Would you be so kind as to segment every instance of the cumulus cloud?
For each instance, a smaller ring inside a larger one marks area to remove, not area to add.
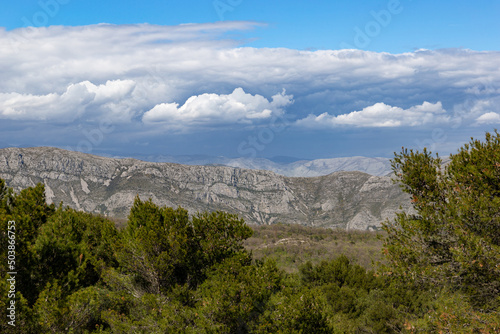
[[[274,116],[283,113],[296,121],[295,130],[279,132],[283,142],[290,142],[300,135],[301,127],[325,128],[342,127],[355,129],[407,127],[411,138],[413,128],[421,132],[438,124],[455,128],[475,126],[475,130],[490,129],[500,111],[500,52],[457,49],[439,50],[422,50],[400,54],[381,53],[356,50],[329,50],[307,51],[282,48],[255,48],[243,46],[248,40],[239,40],[227,32],[258,30],[262,25],[252,22],[226,22],[164,26],[144,24],[134,25],[95,25],[75,27],[61,26],[7,30],[0,28],[0,90],[0,132],[29,124],[35,129],[54,129],[49,132],[65,141],[68,135],[62,128],[95,128],[96,120],[106,119],[122,125],[105,139],[119,144],[126,140],[153,142],[152,134],[165,135],[165,127],[174,126],[193,131],[206,127],[222,126],[236,138],[245,138],[249,125],[262,125]],[[18,143],[31,142],[29,137],[19,135]],[[285,88],[287,93],[276,94]]]
[[[482,115],[476,119],[477,124],[500,124],[500,114],[494,112],[490,112]]]
[[[108,117],[114,113],[119,113],[121,118],[125,114],[123,109],[118,108],[118,101],[128,96],[134,88],[135,84],[132,80],[116,80],[114,81],[108,81],[104,84],[100,85],[95,85],[88,81],[81,82],[76,84],[70,84],[63,93],[59,94],[55,93],[51,93],[43,95],[12,93],[0,93],[0,118],[16,120],[71,120],[82,115],[88,111],[98,111],[107,113]]]
[[[31,112],[50,120],[52,112],[57,117],[68,108],[61,97],[70,86],[88,82],[98,86],[110,81],[134,81],[135,87],[129,96],[115,96],[114,106],[95,109],[104,113],[127,113],[124,119],[142,119],[141,114],[168,101],[185,101],[191,97],[206,93],[219,94],[233,90],[237,87],[267,97],[284,88],[293,95],[296,102],[290,109],[300,119],[311,113],[317,114],[332,107],[340,113],[345,113],[384,101],[390,105],[416,105],[426,101],[441,101],[448,111],[468,99],[488,99],[500,93],[500,52],[479,52],[468,50],[424,50],[396,55],[356,50],[333,50],[305,51],[285,49],[239,47],[240,41],[226,38],[228,31],[255,29],[261,24],[249,22],[219,22],[207,24],[192,24],[173,26],[141,25],[112,25],[106,24],[77,27],[56,26],[44,28],[25,28],[8,31],[0,28],[0,44],[10,46],[0,49],[1,77],[0,94],[19,94],[21,99],[31,98],[41,105],[51,105],[51,111]],[[16,109],[1,113],[13,119],[23,119],[23,111]]]
[[[243,88],[237,88],[230,94],[204,94],[190,97],[180,108],[178,103],[165,103],[159,104],[144,114],[142,118],[143,122],[148,123],[155,123],[159,122],[182,125],[224,123],[248,123],[254,120],[265,119],[283,114],[283,108],[293,103],[293,95],[286,95],[284,91],[273,96],[271,101],[260,95],[252,95],[244,92]]]
[[[447,112],[443,109],[441,101],[433,104],[426,101],[423,104],[414,106],[408,109],[404,109],[388,105],[384,103],[378,103],[364,108],[360,111],[356,111],[346,114],[337,115],[337,116],[324,113],[318,116],[310,115],[306,118],[296,121],[297,126],[314,127],[329,127],[344,126],[367,127],[382,127],[417,126],[439,122],[448,122],[450,117],[443,115]]]

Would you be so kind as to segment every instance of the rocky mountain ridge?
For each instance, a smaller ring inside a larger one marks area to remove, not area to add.
[[[378,176],[385,176],[391,173],[391,168],[390,159],[386,158],[359,157],[361,156],[308,160],[295,159],[291,158],[292,161],[279,161],[263,158],[246,158],[244,157],[236,158],[205,156],[193,156],[189,155],[181,156],[149,155],[133,155],[136,159],[154,162],[166,162],[190,165],[220,165],[248,169],[269,170],[281,175],[292,177],[305,177],[322,176],[341,171],[359,171]]]
[[[156,163],[130,159],[113,159],[47,147],[32,148],[12,148],[0,149],[0,177],[6,180],[7,184],[17,190],[41,183],[45,184],[47,201],[57,203],[62,202],[76,209],[117,217],[126,217],[136,195],[143,199],[151,198],[157,204],[175,207],[181,206],[192,212],[222,210],[237,214],[249,223],[268,224],[279,222],[317,226],[356,229],[378,228],[386,218],[392,218],[400,206],[405,210],[411,210],[410,200],[388,176],[374,176],[360,172],[340,172],[318,177],[287,177],[268,171],[219,166],[191,166],[169,163]]]

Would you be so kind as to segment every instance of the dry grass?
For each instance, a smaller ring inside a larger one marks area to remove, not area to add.
[[[373,269],[376,262],[384,260],[381,253],[382,243],[381,237],[385,232],[353,231],[338,230],[297,225],[274,224],[272,225],[250,225],[254,231],[254,235],[244,242],[246,249],[252,251],[254,259],[274,258],[280,268],[290,273],[297,272],[300,265],[308,261],[314,264],[337,257],[343,253],[352,261],[368,269]]]

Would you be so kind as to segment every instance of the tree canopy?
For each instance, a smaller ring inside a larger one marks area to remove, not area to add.
[[[46,203],[43,183],[16,193],[0,179],[0,253],[5,260],[12,241],[7,232],[9,221],[16,221],[16,327],[7,324],[7,307],[13,298],[7,297],[10,287],[7,261],[0,261],[0,332],[5,333],[346,333],[397,333],[406,332],[499,333],[500,328],[500,135],[496,131],[483,141],[473,139],[445,162],[425,149],[421,152],[404,149],[392,159],[395,179],[410,196],[415,211],[399,213],[395,220],[384,223],[385,236],[383,249],[386,259],[375,271],[367,270],[343,254],[315,264],[308,262],[297,268],[297,273],[286,274],[271,257],[256,261],[244,246],[244,241],[252,236],[252,230],[240,217],[224,212],[204,212],[191,215],[183,208],[161,207],[149,200],[135,199],[126,226],[119,230],[108,218]]]
[[[394,157],[392,165],[397,181],[411,197],[415,213],[399,213],[395,222],[387,223],[384,227],[388,234],[384,250],[388,257],[389,263],[386,270],[400,279],[416,284],[420,288],[447,288],[452,292],[463,293],[476,311],[497,312],[500,306],[500,135],[496,130],[493,134],[487,132],[484,141],[473,139],[455,154],[450,155],[450,161],[443,164],[443,160],[425,149],[421,152],[404,149]]]

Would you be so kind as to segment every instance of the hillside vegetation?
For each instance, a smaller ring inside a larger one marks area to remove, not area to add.
[[[254,234],[244,242],[245,248],[252,253],[254,259],[271,259],[275,260],[279,268],[288,273],[297,273],[301,265],[309,261],[313,264],[317,264],[324,260],[329,260],[343,254],[350,260],[367,269],[375,269],[376,263],[384,260],[381,250],[383,243],[383,237],[387,234],[382,231],[368,231],[332,229],[291,224],[278,224],[268,225],[251,225]]]
[[[416,152],[403,149],[393,160],[393,169],[404,190],[411,195],[415,213],[402,213],[384,225],[383,241],[377,241],[375,233],[346,232],[281,225],[252,229],[238,216],[220,211],[199,213],[193,216],[181,207],[174,209],[136,198],[123,227],[119,229],[109,219],[65,207],[46,204],[44,185],[24,189],[16,194],[0,179],[0,251],[1,255],[0,308],[0,332],[5,333],[402,333],[432,332],[439,333],[500,333],[500,211],[500,134],[487,134],[484,142],[473,140],[452,157],[447,167],[443,168],[439,159],[426,151]],[[372,259],[382,263],[372,267]]]

